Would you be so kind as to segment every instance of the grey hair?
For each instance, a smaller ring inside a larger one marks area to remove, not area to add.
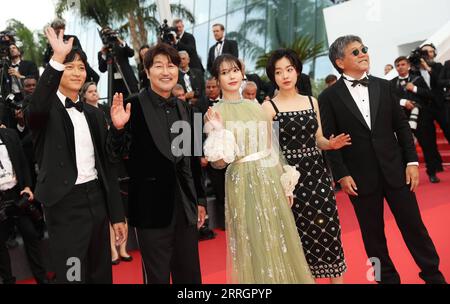
[[[335,69],[341,74],[343,73],[343,70],[337,66],[336,61],[338,59],[343,59],[345,56],[344,52],[346,47],[350,44],[354,42],[358,42],[362,44],[363,44],[362,40],[360,37],[352,35],[348,35],[346,36],[342,36],[336,39],[332,44],[329,49],[329,58]]]
[[[177,84],[173,87],[172,91],[179,90],[181,91],[182,89],[184,93],[184,91],[185,91],[183,86],[181,84]]]
[[[183,50],[182,50],[178,52],[180,56],[181,55],[185,55],[189,58],[190,58],[189,53],[187,51]]]
[[[65,20],[61,18],[57,18],[53,20],[50,26],[55,29],[60,29],[65,28],[66,24]]]
[[[256,83],[252,81],[247,81],[243,90],[246,90],[248,86],[249,87],[253,87],[257,89],[258,88]]]

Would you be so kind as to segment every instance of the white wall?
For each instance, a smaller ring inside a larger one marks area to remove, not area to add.
[[[450,0],[352,0],[347,2],[324,9],[324,16],[328,39],[330,44],[338,37],[349,34],[360,36],[369,49],[371,57],[371,74],[382,77],[384,73],[383,70],[385,65],[394,61],[399,55],[409,55],[409,51],[405,53],[405,45],[419,45],[440,30],[450,19]],[[439,58],[442,62],[449,59],[443,56]]]

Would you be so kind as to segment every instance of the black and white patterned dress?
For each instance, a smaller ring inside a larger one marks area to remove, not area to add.
[[[313,104],[310,97],[311,109],[302,111],[279,112],[275,104],[271,101],[276,113],[274,120],[279,122],[280,133],[279,138],[281,150],[290,166],[295,166],[301,175],[298,183],[294,191],[294,204],[292,208],[298,230],[303,246],[306,259],[310,267],[312,275],[317,278],[331,278],[340,276],[347,270],[341,240],[341,230],[331,176],[324,162],[323,157],[316,144],[316,132],[318,128],[317,116],[313,108]]]

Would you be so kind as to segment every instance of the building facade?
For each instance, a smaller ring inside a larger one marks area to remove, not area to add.
[[[208,51],[211,46],[215,44],[212,28],[213,24],[220,23],[224,25],[227,37],[238,41],[240,57],[244,59],[248,71],[264,73],[260,70],[256,71],[255,66],[258,56],[285,45],[289,45],[299,36],[311,36],[315,43],[323,42],[324,46],[328,45],[322,10],[334,4],[332,0],[174,0],[170,3],[183,5],[195,15],[195,24],[186,23],[186,30],[193,33],[196,39],[198,53],[206,67]],[[304,68],[304,72],[308,73],[316,78],[324,78],[332,69],[331,64],[325,55],[307,63]]]

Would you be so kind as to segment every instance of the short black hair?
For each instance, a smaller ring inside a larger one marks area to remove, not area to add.
[[[88,64],[87,61],[87,57],[84,51],[80,48],[75,46],[76,47],[73,47],[69,54],[66,57],[63,63],[64,64],[72,62],[74,62],[78,54],[80,60],[82,61],[86,68],[87,68]]]
[[[168,44],[164,43],[158,43],[147,51],[144,58],[144,66],[146,70],[147,70],[153,66],[153,62],[154,58],[158,55],[162,55],[167,56],[170,62],[178,66],[180,65],[181,60],[177,50],[173,47]]]
[[[394,63],[396,66],[398,62],[399,63],[401,61],[405,61],[409,63],[410,63],[408,58],[405,56],[400,56],[396,59],[395,59]]]
[[[220,70],[221,65],[225,62],[234,64],[236,66],[242,71],[243,70],[241,61],[237,58],[234,56],[230,54],[222,54],[216,58],[213,64],[211,73],[213,77],[219,80]]]
[[[274,85],[278,88],[275,78],[275,68],[276,64],[279,60],[283,58],[287,58],[300,76],[301,72],[302,74],[303,65],[298,55],[294,50],[290,49],[286,49],[282,48],[284,49],[279,49],[272,52],[267,63],[266,68],[266,73],[268,77]]]
[[[332,82],[337,81],[337,76],[333,74],[328,74],[330,75],[326,76],[325,81],[326,84],[328,84]]]
[[[145,44],[141,46],[138,53],[140,61],[140,63],[144,64],[143,63],[144,58],[142,58],[141,53],[142,50],[148,48],[146,49],[150,49],[150,46],[147,44]]]

